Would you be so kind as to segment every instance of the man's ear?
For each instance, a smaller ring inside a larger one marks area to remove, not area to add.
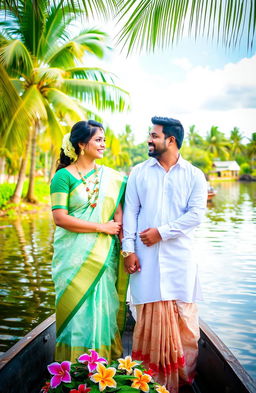
[[[169,138],[169,142],[168,145],[170,145],[176,142],[176,140],[174,136],[170,136]]]

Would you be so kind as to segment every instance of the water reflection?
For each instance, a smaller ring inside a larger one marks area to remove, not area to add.
[[[255,234],[256,220],[255,202],[256,198],[256,184],[231,183],[227,182],[216,185],[218,192],[212,203],[208,207],[208,211],[203,225],[196,231],[195,256],[200,255],[199,261],[200,273],[204,294],[204,302],[199,306],[201,316],[214,330],[237,357],[252,376],[256,378],[255,362],[256,358],[256,309],[255,305],[256,273],[255,268],[256,238]]]
[[[3,352],[54,311],[54,293],[50,273],[50,263],[52,252],[53,227],[49,212],[23,218],[13,220],[1,218],[1,226],[9,225],[0,230],[1,264],[1,275],[2,275],[0,292],[1,304],[0,329],[0,352]]]
[[[216,184],[217,194],[208,206],[206,218],[200,228],[196,231],[195,248],[195,256],[199,262],[201,281],[204,293],[204,301],[199,307],[201,316],[220,337],[238,358],[251,375],[256,378],[255,362],[256,358],[256,325],[255,288],[256,279],[255,264],[256,242],[255,230],[256,222],[256,183],[250,183],[227,182]],[[51,278],[51,265],[53,230],[53,226],[50,212],[46,212],[13,220],[2,218],[0,222],[0,245],[1,253],[0,260],[2,277],[0,291],[1,302],[0,325],[0,351],[3,352],[25,334],[54,311],[54,293]]]

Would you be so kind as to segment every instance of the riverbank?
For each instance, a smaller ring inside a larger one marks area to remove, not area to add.
[[[0,184],[0,217],[13,217],[18,216],[22,214],[32,214],[36,212],[49,210],[50,206],[50,188],[48,183],[42,178],[36,178],[35,183],[35,188],[34,193],[37,203],[29,203],[24,200],[27,193],[28,185],[28,180],[25,181],[23,189],[21,202],[17,204],[10,202],[10,199],[14,192],[15,184],[11,184],[7,183]]]

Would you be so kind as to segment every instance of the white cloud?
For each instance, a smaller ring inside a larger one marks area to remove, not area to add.
[[[176,65],[182,69],[188,71],[186,70],[190,70],[192,67],[192,65],[188,58],[182,57],[184,58],[176,58],[171,61],[172,64]]]
[[[143,141],[151,124],[150,118],[155,115],[178,118],[184,125],[186,130],[190,125],[195,124],[199,132],[203,135],[213,125],[219,126],[220,130],[228,134],[231,129],[235,126],[239,127],[241,132],[248,136],[256,130],[256,56],[249,58],[244,58],[236,63],[228,63],[223,68],[213,69],[209,67],[193,66],[188,58],[179,58],[173,59],[167,64],[165,72],[159,73],[157,68],[154,72],[145,71],[145,67],[141,66],[140,58],[135,56],[127,58],[119,54],[115,54],[111,61],[104,65],[118,76],[118,84],[130,92],[132,108],[131,112],[127,114],[103,114],[103,118],[118,132],[122,130],[126,124],[130,124],[135,133],[137,142]],[[177,66],[179,71],[179,76],[177,79]]]

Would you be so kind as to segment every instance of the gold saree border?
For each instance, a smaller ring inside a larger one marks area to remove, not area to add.
[[[63,361],[63,359],[70,359],[71,362],[74,362],[80,356],[85,353],[89,353],[90,348],[82,346],[70,346],[62,342],[57,341],[55,351],[55,361]],[[105,358],[109,362],[117,359],[122,356],[122,345],[121,336],[118,330],[112,340],[110,345],[102,345],[98,348],[92,348],[97,352],[98,352],[100,356]]]

